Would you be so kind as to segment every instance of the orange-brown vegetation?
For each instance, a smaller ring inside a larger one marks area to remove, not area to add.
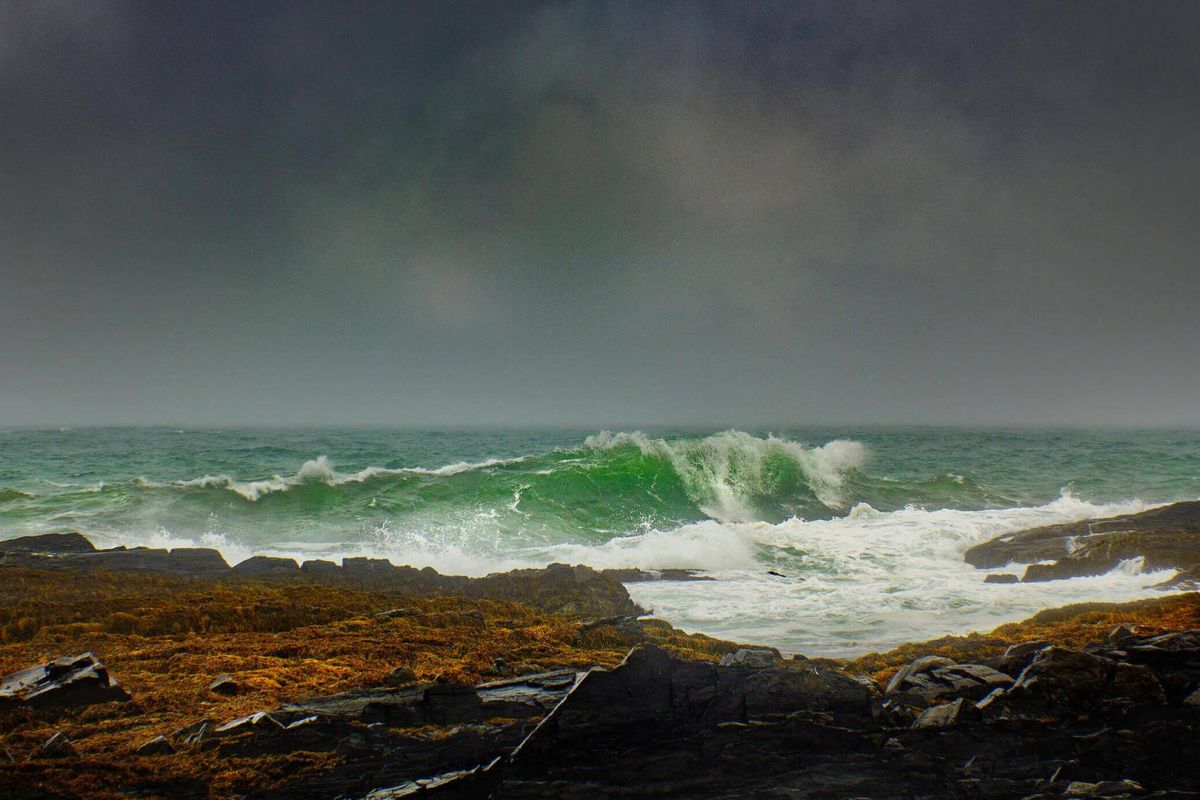
[[[1102,641],[1114,626],[1124,625],[1140,635],[1147,635],[1174,630],[1200,629],[1200,592],[1123,603],[1081,603],[1042,611],[1027,620],[1003,625],[987,634],[974,633],[964,636],[949,636],[924,642],[906,644],[887,652],[867,654],[846,665],[850,671],[871,675],[884,684],[899,667],[923,655],[943,655],[961,663],[976,663],[1003,653],[1009,645],[1027,641],[1044,640],[1067,647],[1079,648]]]
[[[395,666],[410,667],[420,681],[473,682],[497,677],[497,658],[518,670],[616,664],[637,641],[653,641],[692,658],[717,658],[735,645],[706,637],[685,634],[660,621],[643,621],[636,629],[601,624],[581,631],[579,620],[543,614],[509,602],[407,596],[403,593],[272,582],[195,581],[154,575],[50,572],[0,568],[0,674],[87,650],[95,652],[134,700],[55,712],[23,710],[0,713],[0,744],[18,761],[0,765],[0,787],[92,798],[118,797],[134,786],[141,797],[170,795],[192,780],[200,796],[229,797],[329,767],[333,754],[298,753],[247,758],[219,758],[212,750],[186,749],[172,756],[137,757],[133,750],[144,742],[205,717],[221,721],[304,697],[381,684]],[[56,730],[67,731],[81,757],[77,760],[25,759]],[[207,691],[211,679],[226,672],[243,688],[236,696],[220,696]],[[376,617],[378,611],[401,609],[395,616]]]

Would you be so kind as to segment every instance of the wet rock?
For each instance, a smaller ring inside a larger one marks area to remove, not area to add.
[[[211,719],[203,719],[172,732],[169,739],[177,743],[190,745],[199,743],[211,735],[217,724]]]
[[[949,703],[929,708],[924,711],[917,717],[912,726],[915,729],[933,729],[953,727],[965,723],[979,720],[981,715],[972,702],[961,697]]]
[[[50,533],[18,537],[0,541],[0,554],[51,555],[94,552],[96,548],[88,539],[78,532]]]
[[[1200,687],[1183,700],[1183,704],[1195,708],[1200,708]]]
[[[220,674],[210,683],[208,688],[210,692],[222,695],[230,696],[238,694],[240,690],[239,684],[228,674]]]
[[[1055,646],[1040,650],[1010,688],[997,690],[979,703],[984,712],[1010,718],[1050,718],[1085,714],[1102,698],[1107,687],[1110,672],[1115,666],[1112,661],[1092,654]]]
[[[63,565],[74,565],[89,569],[95,569],[116,572],[135,572],[168,573],[173,572],[172,562],[169,551],[165,549],[156,549],[137,547],[112,549],[72,555],[60,560]]]
[[[32,754],[30,758],[41,759],[74,758],[78,757],[78,753],[66,733],[62,731],[57,731],[48,739]]]
[[[301,573],[318,581],[324,580],[335,579],[341,577],[341,567],[334,562],[320,559],[305,560],[300,566]]]
[[[631,583],[661,581],[704,581],[715,580],[711,576],[703,575],[700,570],[686,569],[645,570],[634,568],[623,568],[615,569],[611,568],[599,571],[603,575],[624,583]]]
[[[1127,663],[1117,663],[1111,675],[1110,681],[1105,693],[1105,699],[1138,704],[1161,705],[1167,702],[1166,695],[1161,684],[1152,670],[1145,666]]]
[[[175,548],[169,552],[169,564],[172,571],[196,577],[216,577],[223,576],[229,573],[231,569],[219,551],[209,548]]]
[[[169,755],[176,753],[174,748],[165,736],[159,735],[149,740],[138,747],[135,751],[137,755],[144,756]]]
[[[0,708],[22,705],[35,708],[70,707],[117,701],[128,701],[131,697],[109,675],[106,667],[91,652],[62,658],[10,674],[0,680]]]
[[[734,667],[750,669],[768,669],[776,666],[782,659],[778,651],[773,648],[741,648],[734,652],[725,654],[719,661],[721,667]]]
[[[254,556],[239,563],[233,567],[233,571],[237,576],[247,578],[284,578],[296,576],[299,571],[299,567],[295,559],[263,556]]]
[[[973,664],[950,664],[928,668],[926,664],[918,666],[900,681],[900,690],[922,696],[929,700],[956,697],[964,697],[975,700],[981,699],[994,689],[1012,685],[1013,680],[1010,676],[985,665]]]
[[[417,676],[413,670],[405,666],[398,666],[390,671],[385,679],[385,684],[389,686],[403,686],[417,681]]]
[[[993,569],[1016,563],[1028,564],[1024,581],[1039,581],[1099,574],[1109,571],[1123,560],[1143,557],[1145,570],[1176,569],[1188,571],[1200,566],[1200,501],[1186,501],[1135,514],[1042,527],[1003,535],[968,549],[964,555],[965,562],[982,569]]]
[[[1052,644],[1045,640],[1036,640],[1016,644],[1009,646],[1001,657],[991,663],[1000,672],[1012,676],[1019,676],[1039,652]]]
[[[1017,575],[1009,573],[993,573],[985,576],[984,583],[993,584],[1012,584],[1019,583],[1020,579]]]
[[[897,671],[890,680],[885,690],[887,694],[899,691],[908,691],[927,684],[921,678],[924,674],[937,667],[950,666],[954,664],[953,660],[945,657],[931,655],[919,658]]]

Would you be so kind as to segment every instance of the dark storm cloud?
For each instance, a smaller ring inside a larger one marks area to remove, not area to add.
[[[1200,161],[1194,151],[1200,112],[1200,14],[1192,3],[882,4],[469,4],[18,2],[0,7],[0,425],[138,422],[513,424],[878,422],[1200,424],[1200,278],[1195,267]]]

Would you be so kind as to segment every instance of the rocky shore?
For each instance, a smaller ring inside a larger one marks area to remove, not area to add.
[[[847,662],[813,659],[683,633],[642,615],[620,581],[695,578],[648,573],[616,576],[564,565],[470,579],[361,559],[315,567],[255,559],[232,567],[195,551],[95,550],[83,536],[0,541],[0,786],[13,798],[582,798],[623,797],[736,798],[931,798],[1200,797],[1200,594],[1177,594],[1131,604],[1092,604],[1049,611],[992,632],[917,644]],[[983,568],[1091,557],[1105,536],[1115,542],[1167,540],[1186,559],[1189,508],[1094,523],[1083,547],[1078,527],[1011,535],[967,555]],[[1161,559],[1166,547],[1135,556]]]

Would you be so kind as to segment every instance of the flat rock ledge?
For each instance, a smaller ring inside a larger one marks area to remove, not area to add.
[[[1027,564],[1021,582],[1036,582],[1104,574],[1114,569],[1124,561],[1141,558],[1144,571],[1175,569],[1183,574],[1178,582],[1161,588],[1193,588],[1200,578],[1200,501],[1180,502],[1139,513],[1042,527],[1006,534],[969,548],[963,556],[966,562],[980,569],[1000,569],[1012,564]],[[1009,582],[1007,578],[988,582]]]
[[[254,556],[231,567],[217,550],[205,548],[178,548],[174,549],[128,548],[97,549],[85,536],[74,531],[0,540],[0,565],[40,569],[151,573],[207,580],[280,580],[367,589],[404,591],[417,596],[455,596],[516,602],[544,612],[594,618],[645,614],[631,599],[621,580],[588,567],[552,564],[544,568],[515,570],[477,578],[443,575],[432,569],[395,565],[386,559],[346,558],[341,565],[321,559],[297,563],[294,559],[263,556]]]

